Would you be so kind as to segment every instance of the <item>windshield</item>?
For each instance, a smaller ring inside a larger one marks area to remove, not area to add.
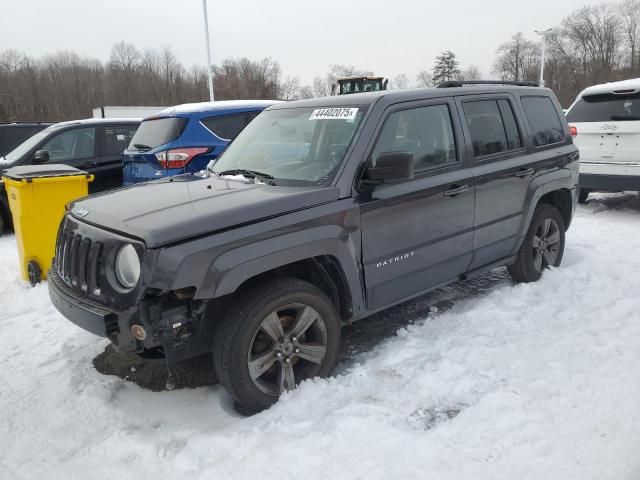
[[[570,110],[566,116],[568,122],[594,122],[625,121],[640,120],[640,94],[628,95],[623,96],[612,94],[589,95],[582,97]]]
[[[365,113],[364,108],[352,108],[333,107],[329,108],[296,108],[265,111],[256,117],[229,146],[225,152],[209,170],[216,174],[235,173],[243,174],[237,170],[253,171],[267,178],[273,178],[273,183],[280,185],[324,184],[332,178],[341,164]]]
[[[140,124],[140,126],[131,140],[128,150],[148,150],[172,141],[179,137],[182,133],[188,121],[186,118],[173,117],[169,118],[156,118],[145,120]]]
[[[35,134],[23,142],[10,152],[5,155],[4,160],[1,165],[5,166],[14,163],[21,158],[33,148],[42,141],[50,134],[51,130],[45,129]]]

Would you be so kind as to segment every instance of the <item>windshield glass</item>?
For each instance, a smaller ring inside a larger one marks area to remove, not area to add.
[[[596,95],[584,96],[576,103],[566,115],[568,122],[599,122],[640,120],[640,94],[628,95],[602,94]]]
[[[140,124],[140,126],[131,140],[128,150],[148,150],[172,141],[179,137],[182,133],[189,119],[176,117],[171,118],[157,118],[145,120]]]
[[[322,184],[328,182],[333,176],[342,162],[365,113],[363,108],[353,108],[332,107],[328,108],[296,108],[265,111],[249,124],[229,146],[225,152],[209,170],[218,175],[239,170],[250,170],[268,178],[273,176],[273,183],[280,185]]]
[[[19,145],[13,150],[5,155],[3,163],[2,161],[3,166],[14,163],[33,148],[50,134],[51,130],[46,129],[37,133],[29,138]]]

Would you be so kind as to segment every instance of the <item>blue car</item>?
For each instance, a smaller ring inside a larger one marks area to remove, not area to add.
[[[123,154],[124,169],[122,182],[127,185],[183,173],[195,172],[205,169],[209,161],[216,159],[236,135],[264,109],[278,101],[248,100],[236,100],[185,104],[165,109],[150,117],[144,119]]]

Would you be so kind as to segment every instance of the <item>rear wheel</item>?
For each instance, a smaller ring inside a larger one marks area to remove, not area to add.
[[[590,193],[591,192],[587,189],[582,188],[580,191],[578,199],[578,203],[583,204],[585,204]]]
[[[537,207],[522,245],[518,253],[516,262],[507,268],[514,281],[524,283],[536,281],[541,278],[544,269],[552,266],[556,267],[560,265],[562,260],[565,242],[565,226],[560,212],[551,205],[544,204]]]
[[[320,289],[304,281],[288,278],[263,283],[241,294],[231,309],[227,313],[216,333],[214,349],[214,364],[220,381],[231,395],[242,413],[256,413],[274,404],[283,392],[294,389],[301,381],[318,376],[328,376],[336,361],[340,340],[340,322],[333,304]]]

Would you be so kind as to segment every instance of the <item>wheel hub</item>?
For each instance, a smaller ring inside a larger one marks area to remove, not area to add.
[[[294,346],[292,342],[290,341],[286,341],[286,342],[282,344],[281,349],[284,355],[289,356],[294,352]]]

